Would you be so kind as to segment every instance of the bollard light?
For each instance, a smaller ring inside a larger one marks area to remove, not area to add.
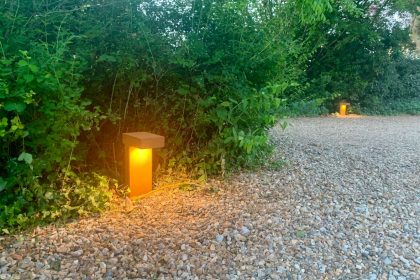
[[[152,189],[152,148],[160,148],[164,147],[165,139],[163,136],[158,135],[146,132],[134,132],[132,133],[123,133],[122,137],[125,148],[125,180],[130,189],[130,196],[135,197],[150,192]]]
[[[351,104],[347,103],[349,102],[344,101],[340,102],[339,107],[339,115],[344,117],[347,113],[347,107]]]

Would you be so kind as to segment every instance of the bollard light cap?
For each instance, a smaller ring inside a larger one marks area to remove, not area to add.
[[[165,143],[165,139],[164,136],[154,134],[146,132],[134,132],[130,133],[123,133],[122,137],[123,143],[124,145],[128,146],[132,146],[144,149],[153,148],[160,148],[164,147]]]

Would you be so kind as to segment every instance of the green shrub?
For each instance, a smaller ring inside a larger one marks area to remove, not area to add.
[[[102,127],[102,133],[94,135],[94,142],[107,147],[116,146],[116,157],[120,158],[122,149],[119,145],[121,131],[149,131],[164,135],[167,140],[166,148],[159,152],[161,166],[173,169],[177,167],[204,178],[209,175],[244,166],[249,166],[258,162],[269,149],[267,142],[267,131],[275,123],[280,102],[279,96],[291,83],[292,75],[283,72],[290,58],[283,48],[278,48],[283,38],[272,35],[270,30],[275,23],[274,19],[260,22],[254,16],[261,11],[256,10],[254,15],[247,8],[247,1],[203,1],[201,5],[189,7],[188,1],[176,3],[167,0],[161,5],[149,0],[141,5],[142,12],[138,13],[137,8],[124,1],[113,8],[112,13],[121,16],[104,16],[110,9],[91,8],[85,20],[96,22],[105,17],[112,22],[104,27],[103,34],[118,34],[105,39],[94,36],[96,58],[91,61],[93,69],[86,77],[90,84],[86,96],[94,102],[119,117],[115,124],[108,123]],[[291,72],[296,64],[290,63],[287,67]],[[109,153],[104,161],[112,159]],[[94,30],[82,32],[96,34]],[[109,137],[104,142],[103,133]],[[122,19],[130,19],[130,24]],[[92,25],[84,24],[84,29]],[[168,22],[177,23],[168,26]],[[98,25],[92,24],[96,30]]]
[[[371,10],[373,6],[369,1],[336,1],[333,5],[340,5],[344,2],[353,5],[353,9],[334,9],[326,15],[326,21],[316,26],[317,31],[312,31],[319,35],[317,39],[319,44],[308,59],[305,78],[302,82],[306,85],[298,96],[290,95],[293,101],[323,99],[325,107],[331,112],[336,112],[338,101],[345,99],[351,103],[353,109],[362,108],[362,112],[367,108],[378,98],[384,103],[412,93],[418,93],[419,78],[405,72],[414,67],[402,64],[411,64],[415,62],[404,58],[407,53],[414,48],[410,35],[410,27],[398,21],[389,20],[399,14],[401,9],[408,9],[412,14],[416,14],[416,8],[404,1],[398,1],[398,4],[393,1],[387,1],[375,4],[375,11]],[[379,13],[379,11],[386,11],[386,13]],[[401,5],[403,2],[408,5]]]
[[[73,162],[82,160],[77,153],[80,131],[95,129],[103,118],[98,108],[92,105],[86,98],[82,98],[83,86],[81,81],[82,73],[86,68],[84,61],[75,57],[71,50],[71,45],[75,42],[76,38],[64,30],[57,30],[51,23],[36,17],[30,17],[24,13],[32,13],[31,6],[27,0],[18,11],[14,3],[4,5],[0,14],[2,25],[0,32],[1,51],[0,64],[0,227],[24,227],[45,220],[52,220],[61,216],[68,216],[75,211],[62,208],[66,206],[73,207],[78,211],[93,210],[105,206],[103,200],[107,193],[93,192],[87,187],[91,182],[99,183],[97,187],[103,191],[99,177],[88,179],[92,176],[81,176],[88,181],[76,185],[74,193],[83,192],[89,199],[83,199],[85,205],[77,205],[78,195],[63,196],[70,183],[69,177],[62,174],[71,174]],[[76,177],[72,176],[73,182],[79,182]]]
[[[324,115],[324,114],[328,114],[328,109],[325,107],[323,99],[315,99],[317,100],[302,101],[298,101],[292,102],[281,108],[281,111],[280,111],[283,116],[293,117],[304,116],[310,117]]]
[[[0,144],[0,227],[25,227],[41,221],[45,222],[106,208],[111,188],[103,175],[87,175],[94,171],[120,178],[122,167],[121,132],[143,130],[166,135],[167,148],[157,153],[164,168],[183,168],[194,176],[206,177],[226,170],[255,164],[269,151],[267,131],[275,122],[280,101],[277,96],[287,87],[290,76],[283,76],[278,70],[287,62],[287,53],[275,46],[281,40],[270,32],[276,20],[261,22],[256,16],[261,10],[249,11],[247,1],[204,1],[191,9],[189,3],[168,1],[161,5],[153,1],[111,1],[105,5],[100,1],[8,1],[0,9]]]
[[[358,97],[383,66],[390,49],[399,51],[405,38],[398,39],[386,29],[381,17],[363,17],[363,3],[348,1],[290,1],[222,0],[179,1],[165,0],[75,0],[47,1],[49,0],[4,1],[0,9],[0,227],[25,227],[40,221],[45,222],[106,208],[114,184],[106,176],[121,179],[123,156],[121,134],[130,131],[149,131],[166,136],[166,147],[156,153],[156,164],[168,172],[177,168],[201,178],[239,168],[257,166],[271,150],[268,141],[268,132],[287,103],[290,115],[311,115],[324,112],[323,103],[331,103],[338,97],[355,97],[351,101],[362,102]]]
[[[379,114],[383,115],[402,114],[419,114],[420,98],[420,59],[403,58],[397,59],[388,65],[384,70],[382,75],[377,80],[370,84],[362,97],[359,105],[362,112],[368,114]]]
[[[0,213],[0,229],[16,228],[20,229],[36,225],[79,216],[83,216],[92,213],[96,213],[108,208],[110,200],[112,196],[112,189],[116,190],[117,185],[115,181],[103,176],[94,173],[90,174],[76,174],[69,172],[62,178],[57,178],[56,182],[49,185],[34,181],[29,185],[20,187],[13,193],[5,191],[0,199],[0,204],[2,207]]]

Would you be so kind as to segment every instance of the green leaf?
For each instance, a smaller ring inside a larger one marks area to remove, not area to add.
[[[27,82],[31,82],[34,78],[34,76],[29,74],[24,74],[26,75],[23,75],[24,80]]]
[[[51,200],[53,197],[53,193],[51,192],[47,192],[45,193],[45,197],[47,200]]]
[[[4,190],[6,188],[7,182],[8,181],[5,181],[1,176],[0,178],[0,192]]]
[[[179,94],[182,95],[186,95],[190,93],[190,89],[187,87],[183,86],[179,88],[175,91]]]
[[[304,238],[306,236],[306,232],[304,231],[299,230],[297,231],[296,232],[296,236],[299,238]]]
[[[5,110],[11,112],[9,111],[14,111],[18,113],[22,113],[25,110],[26,106],[24,103],[8,102],[6,102],[4,106],[4,108]]]
[[[0,122],[0,127],[7,127],[8,125],[8,119],[5,117],[3,117]]]
[[[24,152],[23,152],[19,155],[18,160],[21,161],[25,161],[29,166],[32,163],[33,159],[32,155],[28,153]]]
[[[280,127],[283,129],[281,130],[285,130],[287,128],[288,124],[288,122],[284,121],[285,122],[280,122]]]
[[[37,66],[33,64],[29,64],[29,68],[33,73],[37,73],[39,70],[38,66]]]
[[[20,118],[17,116],[15,116],[11,121],[11,127],[10,131],[13,132],[14,132],[19,129],[23,129],[24,127],[24,125],[20,122]]]
[[[116,62],[117,60],[114,56],[103,54],[105,55],[101,55],[98,59],[97,62]]]
[[[20,60],[18,63],[19,68],[20,67],[24,67],[28,65],[28,62],[24,60]]]

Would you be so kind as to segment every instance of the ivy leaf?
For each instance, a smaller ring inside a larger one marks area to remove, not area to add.
[[[20,129],[23,129],[24,127],[24,126],[20,121],[19,117],[17,116],[15,116],[11,121],[11,125],[10,132],[14,132]]]
[[[33,158],[31,154],[24,152],[23,152],[19,155],[18,160],[21,161],[25,161],[28,165],[32,165],[31,164],[33,160]]]

